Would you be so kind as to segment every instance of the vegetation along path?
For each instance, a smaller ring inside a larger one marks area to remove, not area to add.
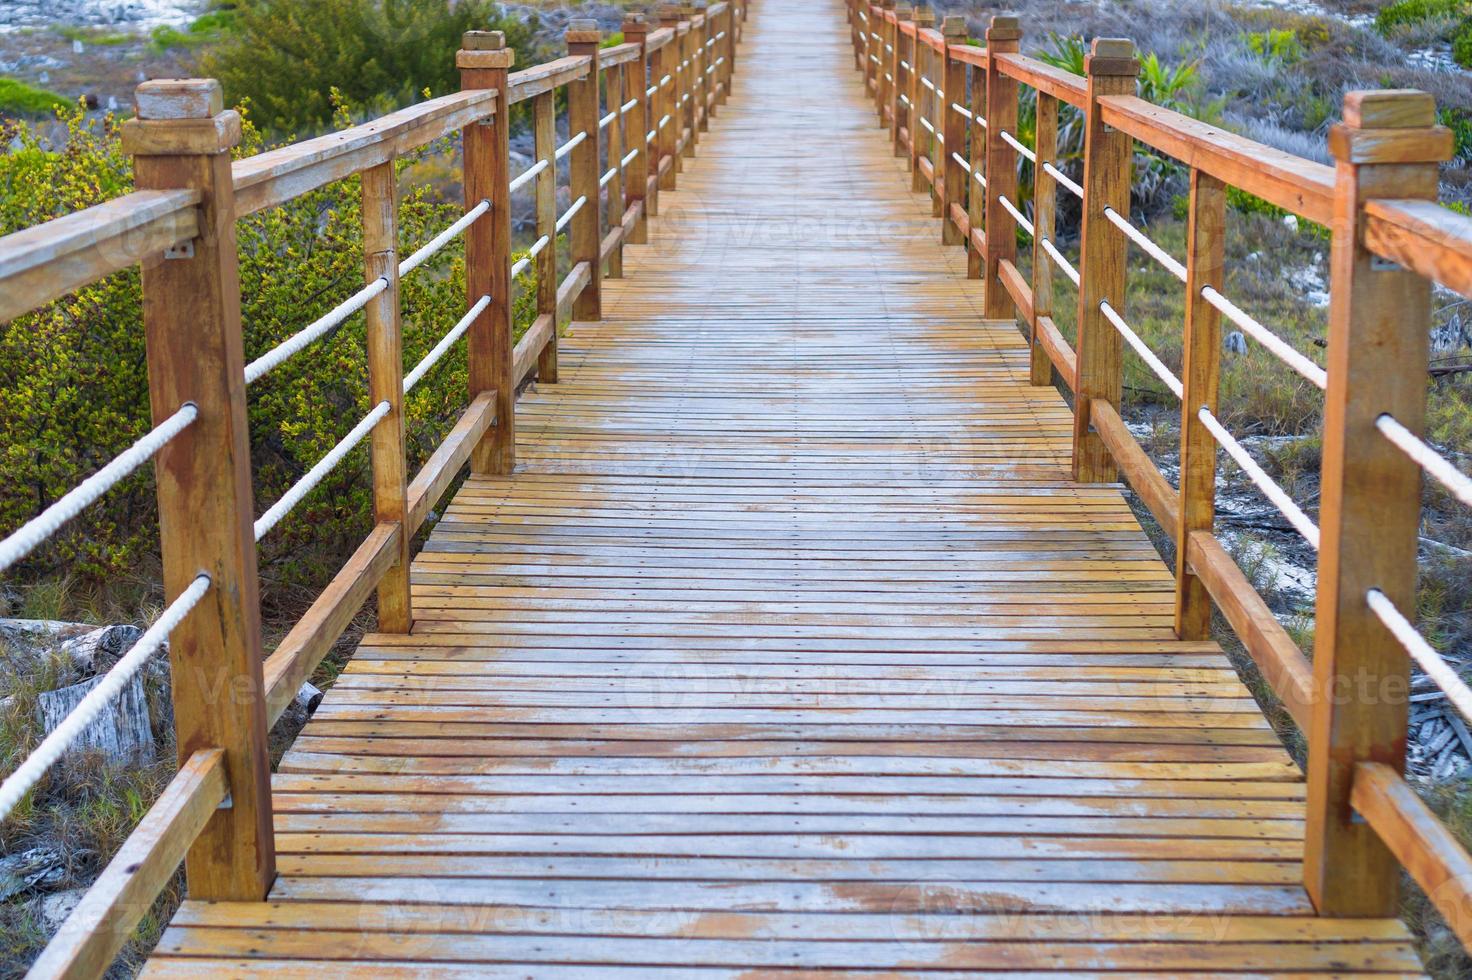
[[[371,635],[274,776],[279,874],[267,903],[185,903],[160,943],[146,976],[323,975],[402,976],[704,977],[780,968],[874,974],[925,969],[956,977],[986,971],[1217,973],[1419,973],[1420,965],[1399,921],[1317,917],[1301,882],[1304,781],[1216,645],[1176,640],[1172,627],[1172,580],[1114,485],[1075,485],[1069,475],[1072,415],[1055,388],[1029,385],[1028,349],[1014,322],[987,321],[962,250],[941,247],[927,199],[913,195],[855,72],[841,4],[765,2],[750,18],[740,82],[662,207],[650,244],[626,249],[626,278],[606,281],[602,323],[577,324],[559,351],[560,377],[520,402],[517,473],[468,481],[413,567],[416,626],[409,636]]]

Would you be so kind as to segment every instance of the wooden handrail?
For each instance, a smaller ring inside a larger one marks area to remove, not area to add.
[[[985,50],[946,33],[944,120],[896,100],[908,80],[881,51],[915,33],[907,10],[851,0],[876,29],[851,31],[858,63],[896,147],[943,127],[952,159],[942,168],[910,150],[914,189],[944,195],[942,241],[968,249],[968,274],[986,279],[987,317],[1016,318],[1030,332],[1033,383],[1062,382],[1076,391],[1075,473],[1082,480],[1109,479],[1117,468],[1177,544],[1176,631],[1184,639],[1205,639],[1214,609],[1225,617],[1310,744],[1304,883],[1321,914],[1392,915],[1398,860],[1426,888],[1464,942],[1471,941],[1472,860],[1399,776],[1405,743],[1407,654],[1367,607],[1370,590],[1396,609],[1412,609],[1419,500],[1418,459],[1376,430],[1387,416],[1415,441],[1424,407],[1429,281],[1472,297],[1472,220],[1436,204],[1436,165],[1450,154],[1450,135],[1437,125],[1430,97],[1406,92],[1351,93],[1329,142],[1338,169],[1263,145],[1138,98],[1133,86],[1102,82],[1133,73],[1133,47],[1127,41],[1095,40],[1086,77],[1074,75],[1011,50],[1015,18],[993,18]],[[1232,186],[1333,231],[1333,297],[1327,372],[1292,364],[1315,384],[1327,383],[1321,524],[1311,530],[1320,546],[1316,651],[1312,666],[1214,533],[1217,438],[1199,415],[1217,411],[1226,192]],[[1186,286],[1187,317],[1182,374],[1182,485],[1173,488],[1128,429],[1119,413],[1120,335],[1099,317],[1102,302],[1123,309],[1129,162],[1135,142],[1183,162],[1192,173],[1186,260],[1166,263]],[[1032,281],[1012,259],[1017,227],[1017,83],[1037,92]],[[1063,102],[1084,110],[1087,130],[1083,179],[1068,178],[1056,159],[1056,107]],[[1072,267],[1051,239],[1058,187],[1083,200],[1081,260]],[[1053,278],[1061,270],[1078,286],[1079,351],[1071,349],[1049,316]],[[891,86],[873,69],[875,58],[896,77]],[[949,95],[971,91],[969,108]]]
[[[195,421],[159,453],[169,461],[158,480],[168,596],[206,569],[218,598],[199,605],[175,631],[176,666],[175,703],[181,759],[179,774],[36,964],[42,975],[101,976],[186,853],[192,898],[261,899],[274,874],[266,733],[375,589],[381,632],[407,632],[413,621],[407,578],[408,544],[466,464],[481,472],[508,471],[514,460],[514,395],[528,377],[555,382],[557,327],[569,317],[595,319],[602,270],[621,275],[623,245],[643,241],[660,182],[673,174],[730,90],[747,5],[723,1],[699,13],[675,6],[659,30],[633,14],[624,22],[626,42],[604,49],[595,26],[573,25],[567,57],[519,71],[500,34],[471,32],[457,58],[466,88],[365,123],[232,163],[227,152],[241,133],[238,115],[224,110],[216,82],[149,82],[138,102],[160,114],[125,125],[125,142],[137,156],[138,192],[0,239],[0,318],[14,318],[107,275],[142,263],[155,417],[171,415],[185,399],[198,405]],[[370,430],[376,525],[270,657],[262,657],[245,417],[245,387],[233,227],[237,220],[353,174],[362,174],[366,282],[387,282],[364,302],[371,401],[388,404]],[[457,131],[464,133],[467,220],[463,223],[470,311],[462,323],[470,350],[471,398],[455,426],[412,479],[405,474],[397,251],[397,157]],[[510,343],[509,105],[533,100],[539,157],[548,163],[535,178],[542,234],[538,316],[514,348]],[[573,193],[585,202],[571,219],[571,271],[557,281],[554,90],[569,86]],[[644,138],[663,115],[671,118],[655,141]],[[242,688],[257,697],[216,699],[218,693]]]

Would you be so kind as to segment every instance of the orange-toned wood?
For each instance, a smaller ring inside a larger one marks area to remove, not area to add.
[[[1212,533],[1214,522],[1218,446],[1197,415],[1201,407],[1217,412],[1221,345],[1219,311],[1201,296],[1206,287],[1221,290],[1224,285],[1224,258],[1226,227],[1226,187],[1220,180],[1198,169],[1191,172],[1187,242],[1186,312],[1183,347],[1179,499],[1180,522],[1175,532],[1175,540],[1185,543],[1196,530]],[[1209,591],[1193,571],[1186,548],[1178,548],[1176,566],[1176,631],[1184,639],[1203,639],[1209,637],[1213,609]]]
[[[552,326],[532,353],[539,380],[551,383],[557,380],[556,322],[558,269],[557,224],[557,167],[554,158],[557,145],[556,112],[556,94],[550,91],[536,96],[533,101],[533,152],[536,159],[554,162],[534,178],[535,216],[535,232],[538,241],[546,235],[549,244],[534,258],[532,266],[536,279],[536,310],[539,318],[550,318]],[[516,367],[516,356],[513,350],[512,388],[520,387],[524,375]],[[526,341],[525,333],[517,347]]]
[[[605,199],[603,206],[605,212],[603,225],[612,230],[620,229],[627,204],[624,192],[624,169],[621,164],[626,148],[623,106],[625,99],[622,68],[608,69],[603,70],[604,108],[603,117],[612,116],[611,122],[603,129],[604,159],[600,169],[599,179]],[[617,243],[607,257],[605,273],[608,278],[623,278],[623,244],[621,233]],[[607,183],[602,185],[604,175],[611,174]]]
[[[913,114],[908,103],[910,86],[910,72],[904,65],[912,65],[913,32],[911,22],[915,11],[908,3],[895,7],[890,59],[893,81],[891,105],[891,135],[895,157],[909,160],[909,153],[905,132],[914,130]],[[907,26],[912,29],[906,34]]]
[[[472,456],[472,470],[477,473],[509,473],[515,468],[515,387],[512,379],[511,208],[493,206],[506,201],[509,182],[509,111],[497,111],[491,118],[465,127],[462,136],[465,204],[467,211],[487,199],[493,203],[491,210],[465,231],[467,301],[471,307],[488,295],[491,303],[474,321],[466,335],[470,399],[492,390],[497,396],[496,426],[488,431]],[[507,91],[509,69],[514,63],[514,52],[506,47],[503,32],[466,32],[457,59],[463,89]],[[504,110],[504,98],[497,105]]]
[[[569,54],[592,58],[592,67],[588,77],[570,83],[567,89],[569,137],[582,133],[587,137],[569,154],[569,182],[572,201],[585,199],[585,205],[573,216],[569,226],[568,258],[571,264],[588,263],[590,273],[588,282],[571,306],[573,320],[595,321],[601,318],[601,283],[603,278],[601,257],[600,158],[599,120],[600,116],[598,56],[601,34],[594,21],[574,21],[566,33]],[[555,330],[542,356],[544,363],[548,356],[546,350],[555,350],[556,334]]]
[[[1033,169],[1034,191],[1032,277],[1032,315],[1029,321],[1031,355],[1029,377],[1033,385],[1047,385],[1052,383],[1052,361],[1043,343],[1039,327],[1039,319],[1051,318],[1053,311],[1055,269],[1052,261],[1042,244],[1054,238],[1055,230],[1057,183],[1040,165],[1045,162],[1056,162],[1058,137],[1058,100],[1045,92],[1038,92],[1036,96],[1034,149],[1038,163]]]
[[[651,71],[651,84],[657,86],[655,113],[651,128],[657,129],[656,142],[659,148],[659,161],[656,166],[659,177],[659,190],[671,190],[676,188],[678,174],[683,170],[678,149],[680,122],[679,104],[682,91],[683,75],[679,68],[681,60],[680,49],[676,32],[680,21],[679,6],[667,4],[658,8],[662,30],[669,30],[671,38],[670,42],[655,50]],[[671,162],[667,168],[663,162],[667,157]]]
[[[393,160],[366,170],[361,177],[362,216],[364,235],[365,282],[371,283],[383,277],[390,285],[365,307],[369,405],[389,402],[388,414],[375,425],[370,437],[375,523],[405,523],[407,514],[407,456],[403,404],[403,356],[401,334],[398,270],[398,192]],[[377,627],[384,632],[407,633],[413,621],[409,584],[409,534],[400,535],[400,557],[378,585]]]
[[[988,135],[985,123],[987,108],[987,60],[983,58],[979,63],[966,60],[976,52],[986,49],[965,46],[956,48],[952,56],[968,66],[971,98],[969,105],[973,117],[968,126],[968,159],[972,166],[968,188],[967,277],[971,279],[982,279],[986,269],[985,225],[987,202],[987,195],[980,178],[985,179],[988,160]],[[957,98],[957,103],[966,104],[965,100]]]
[[[651,173],[651,157],[655,144],[645,139],[653,121],[650,109],[653,102],[647,91],[649,80],[649,56],[645,46],[650,26],[643,14],[633,13],[625,16],[621,29],[626,41],[640,45],[639,57],[625,65],[623,84],[626,100],[635,103],[624,117],[626,152],[638,150],[624,172],[624,197],[625,211],[639,205],[637,216],[627,238],[627,244],[645,244],[647,240],[647,209],[645,205]]]
[[[931,184],[920,171],[920,160],[930,158],[933,139],[923,121],[929,121],[934,125],[929,88],[923,84],[922,79],[931,79],[934,74],[930,66],[932,51],[919,39],[926,33],[930,32],[935,22],[934,11],[927,7],[917,7],[911,16],[915,31],[907,48],[911,69],[907,74],[907,93],[910,101],[908,123],[911,139],[909,149],[909,166],[911,173],[911,192],[925,193],[933,197]]]
[[[1117,476],[1116,464],[1098,435],[1090,429],[1090,400],[1099,399],[1119,407],[1122,381],[1122,341],[1116,330],[1104,317],[1099,305],[1108,300],[1118,309],[1124,305],[1127,239],[1105,216],[1106,207],[1128,215],[1130,206],[1133,142],[1128,135],[1105,124],[1098,104],[1101,97],[1135,90],[1138,67],[1132,43],[1126,40],[1095,38],[1088,59],[1088,104],[1085,111],[1084,199],[1080,270],[1073,474],[1081,483],[1112,482]]]
[[[984,224],[987,235],[987,248],[984,260],[984,316],[994,319],[1012,319],[1016,313],[1006,291],[999,288],[1001,262],[1016,262],[1016,222],[1000,201],[1004,197],[1017,204],[1017,153],[999,134],[1004,130],[1016,136],[1019,94],[1016,81],[998,72],[996,59],[991,58],[986,69],[985,137],[986,177]],[[992,55],[1018,51],[1022,34],[1018,18],[1008,15],[993,15],[986,33],[987,50]]]
[[[191,846],[185,863],[190,893],[204,899],[260,900],[276,873],[271,818],[256,553],[230,154],[239,134],[239,117],[224,109],[220,85],[212,80],[149,81],[138,88],[143,116],[125,127],[123,149],[135,155],[135,184],[142,191],[186,189],[199,194],[199,236],[180,254],[151,256],[143,263],[142,284],[151,409],[156,424],[173,415],[187,402],[198,406],[198,418],[156,454],[156,472],[165,598],[172,601],[205,572],[212,588],[169,638],[177,751],[182,764],[198,751],[223,750],[233,806],[215,811]],[[167,143],[170,132],[202,120],[213,121],[221,135],[212,152],[172,153],[152,149]]]
[[[967,27],[964,16],[947,16],[942,25],[942,33],[947,43],[939,59],[942,65],[938,83],[944,89],[945,97],[939,100],[944,144],[941,148],[944,178],[944,190],[941,212],[944,219],[941,225],[942,243],[948,245],[964,245],[969,222],[964,227],[952,217],[958,209],[964,214],[972,179],[953,153],[966,160],[969,152],[967,145],[967,120],[951,107],[952,102],[966,106],[966,87],[968,68],[950,55],[951,47],[966,45]]]
[[[1361,164],[1345,158],[1366,132],[1382,147],[1403,136],[1409,146],[1425,149],[1424,132],[1437,124],[1432,97],[1412,91],[1346,94],[1340,131],[1331,254],[1332,294],[1329,319],[1314,667],[1316,698],[1309,738],[1309,793],[1304,868],[1305,884],[1321,914],[1375,915],[1395,912],[1399,877],[1395,857],[1369,825],[1355,820],[1350,800],[1356,762],[1378,762],[1400,772],[1405,754],[1409,663],[1406,653],[1367,607],[1366,590],[1377,587],[1405,613],[1414,614],[1421,479],[1420,469],[1379,434],[1374,421],[1385,412],[1416,433],[1424,419],[1428,331],[1406,325],[1430,323],[1430,284],[1413,271],[1379,262],[1363,245],[1363,202],[1380,197],[1435,199],[1442,151],[1419,163]]]

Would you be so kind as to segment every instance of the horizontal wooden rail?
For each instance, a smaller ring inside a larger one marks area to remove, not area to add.
[[[138,263],[146,256],[154,255],[195,238],[199,232],[198,213],[199,191],[184,190],[138,191],[97,206],[0,238],[0,322],[8,321],[60,297]]]
[[[1452,211],[1433,201],[1382,199],[1365,202],[1364,244],[1372,251],[1472,299],[1472,218]]]
[[[1019,53],[1008,53],[997,55],[998,70],[1016,80],[1058,100],[1080,108],[1085,107],[1087,100],[1087,86],[1084,78],[1057,67]]]
[[[178,772],[59,928],[55,936],[31,966],[27,976],[69,978],[103,976],[176,871],[193,841],[226,797],[228,791],[223,751],[211,749],[194,753],[182,763]]]

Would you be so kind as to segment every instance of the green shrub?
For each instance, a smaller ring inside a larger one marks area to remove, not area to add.
[[[1467,163],[1472,163],[1472,110],[1456,107],[1439,107],[1438,112],[1438,122],[1451,130],[1454,140],[1454,152],[1455,158]]]
[[[519,65],[531,64],[535,22],[521,20],[486,0],[255,0],[235,8],[232,27],[219,46],[203,58],[202,72],[220,79],[231,101],[250,100],[259,123],[274,131],[298,132],[323,126],[334,116],[329,92],[336,86],[351,104],[382,110],[407,104],[424,90],[437,97],[458,89],[459,77],[453,61],[465,30],[504,30],[508,46],[518,49]]]
[[[148,429],[150,414],[138,271],[135,266],[0,327],[0,465],[8,477],[0,485],[0,527],[10,529],[29,519]],[[359,179],[350,178],[313,191],[287,204],[243,218],[237,223],[245,357],[256,358],[337,304],[363,282]],[[249,388],[250,436],[258,513],[273,502],[368,411],[363,317],[359,316]],[[16,123],[0,130],[0,143],[15,141],[19,148],[0,157],[0,235],[118,196],[131,188],[131,160],[119,148],[117,120],[89,123],[79,108],[64,116],[69,132],[64,152],[48,151],[34,129]],[[360,447],[264,541],[260,562],[268,584],[279,587],[321,582],[371,524],[366,452]],[[28,574],[67,570],[91,580],[126,570],[157,552],[157,532],[151,469],[145,466],[33,558]],[[457,241],[404,281],[401,291],[405,364],[412,367],[465,312],[463,244]],[[410,465],[417,470],[466,403],[465,343],[459,343],[407,398]],[[400,249],[407,254],[451,223],[463,209],[421,186],[402,192]],[[402,169],[424,158],[454,159],[454,146],[444,140],[404,159]],[[524,280],[517,309],[519,327],[530,321],[534,295]],[[264,141],[248,121],[242,155],[261,151]]]
[[[1248,48],[1264,60],[1284,64],[1292,64],[1301,60],[1307,54],[1295,30],[1271,28],[1265,31],[1249,33],[1245,37]]]
[[[1472,69],[1472,15],[1467,20],[1463,21],[1454,35],[1452,41],[1452,51],[1454,60],[1462,67]]]
[[[29,116],[42,115],[71,105],[69,100],[53,92],[38,88],[13,79],[0,78],[0,114]]]
[[[1435,17],[1454,17],[1467,12],[1467,0],[1398,0],[1381,9],[1377,14],[1375,21],[1376,28],[1383,34],[1389,34],[1397,28],[1410,26]]]

